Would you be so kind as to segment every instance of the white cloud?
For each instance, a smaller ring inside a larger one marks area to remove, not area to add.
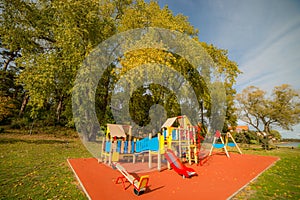
[[[229,57],[233,60],[237,62],[240,68],[244,73],[238,79],[236,88],[240,91],[250,85],[254,85],[269,91],[275,86],[285,83],[291,84],[295,88],[300,88],[299,74],[300,66],[300,8],[296,1],[267,1],[237,1],[233,0],[224,2],[216,0],[209,2],[206,8],[210,10],[206,13],[190,14],[195,17],[190,19],[199,18],[208,17],[208,21],[214,25],[204,26],[201,23],[195,26],[200,28],[200,38],[209,38],[207,42],[212,43],[218,47],[229,50]],[[201,33],[207,36],[201,37]]]
[[[244,74],[239,77],[237,86],[241,89],[245,86],[250,85],[254,85],[266,90],[271,90],[275,86],[285,83],[291,84],[295,88],[299,89],[300,87],[299,75],[300,65],[300,21],[298,20],[288,24],[272,34],[263,42],[254,49],[250,50],[241,58],[240,67]]]
[[[185,1],[179,0],[160,0],[161,4],[168,4],[175,14],[182,13],[189,17],[191,24],[200,30],[199,37],[201,41],[211,43],[220,48],[228,49],[230,58],[238,63],[239,67],[244,73],[237,79],[237,88],[238,92],[250,85],[254,85],[267,91],[271,91],[276,86],[286,83],[290,84],[296,89],[300,89],[300,0],[253,0],[249,1],[231,0],[216,0],[212,1],[194,0]],[[297,125],[293,133],[297,133],[300,138],[300,125]],[[288,130],[285,134],[292,133]]]

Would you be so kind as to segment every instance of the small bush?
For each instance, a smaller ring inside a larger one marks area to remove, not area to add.
[[[281,140],[282,137],[281,137],[280,133],[276,130],[272,130],[271,129],[270,134],[272,137],[273,138],[275,138],[277,140]]]
[[[26,118],[18,118],[20,119],[16,119],[12,120],[10,127],[10,128],[15,129],[19,129],[28,127],[30,123]]]
[[[233,136],[236,142],[240,143],[249,144],[258,144],[259,139],[256,133],[257,132],[251,131],[243,131],[245,132],[235,133]]]
[[[250,140],[250,144],[259,144],[259,141],[255,140]]]

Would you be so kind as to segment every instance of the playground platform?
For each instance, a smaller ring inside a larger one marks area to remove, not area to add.
[[[156,199],[171,199],[175,200],[180,199],[229,199],[244,187],[256,178],[275,163],[279,159],[278,157],[251,155],[243,154],[243,155],[231,153],[229,158],[223,155],[215,154],[202,166],[194,164],[191,166],[199,176],[184,179],[173,170],[169,170],[164,167],[162,171],[153,170],[149,172],[142,171],[145,166],[141,163],[132,164],[125,167],[133,175],[137,174],[139,176],[146,174],[150,175],[149,186],[149,190],[140,196],[134,195],[132,186],[127,187],[125,191],[120,184],[115,184],[116,179],[121,173],[104,164],[100,163],[94,158],[90,158],[68,159],[68,163],[75,174],[83,189],[89,199],[117,200],[122,199],[141,199],[145,200]]]

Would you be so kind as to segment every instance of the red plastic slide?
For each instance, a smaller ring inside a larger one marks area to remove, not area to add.
[[[189,168],[182,164],[182,163],[179,159],[174,153],[172,150],[168,149],[164,155],[167,160],[170,164],[173,169],[180,175],[184,178],[187,177],[189,178],[190,177],[197,174],[196,173],[195,170],[191,168]]]

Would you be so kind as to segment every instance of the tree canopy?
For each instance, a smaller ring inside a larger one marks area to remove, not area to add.
[[[1,67],[1,71],[9,71],[14,74],[10,79],[13,83],[5,82],[6,88],[0,89],[4,92],[0,94],[2,108],[0,112],[0,121],[12,116],[16,118],[20,115],[13,114],[26,112],[31,119],[51,120],[53,124],[57,123],[72,126],[73,122],[71,97],[75,78],[78,70],[84,60],[93,50],[100,43],[113,35],[137,28],[156,27],[177,31],[185,34],[200,44],[213,59],[217,66],[218,72],[224,76],[226,95],[226,120],[224,127],[235,125],[237,118],[234,113],[235,109],[233,102],[236,92],[233,86],[237,77],[240,72],[236,63],[228,58],[227,51],[199,41],[198,32],[188,21],[187,17],[180,14],[175,16],[167,6],[160,8],[157,2],[153,1],[147,3],[142,0],[106,0],[100,1],[90,0],[86,1],[80,0],[71,1],[67,3],[63,0],[39,0],[35,1],[15,0],[1,0],[1,26],[0,31],[3,63]],[[205,110],[209,111],[211,102],[208,89],[202,76],[192,66],[187,60],[176,54],[163,50],[157,41],[158,49],[139,49],[131,52],[127,52],[108,67],[99,82],[96,94],[96,108],[99,121],[101,125],[115,122],[112,113],[111,98],[115,89],[115,84],[125,74],[137,66],[155,62],[167,66],[176,71],[191,84],[196,94],[198,101],[203,101]],[[130,101],[130,112],[137,124],[145,126],[149,121],[149,110],[152,105],[162,105],[167,112],[168,116],[180,114],[177,100],[174,96],[173,92],[162,86],[154,84],[136,89]],[[4,91],[11,91],[11,88],[19,88],[15,95],[7,95]],[[169,79],[181,79],[169,76]],[[138,73],[143,72],[142,67]],[[205,117],[209,117],[208,111]],[[117,66],[123,65],[121,69]],[[12,71],[13,67],[18,69]],[[16,104],[11,103],[18,100]]]
[[[280,127],[287,130],[291,130],[293,126],[300,122],[300,97],[299,91],[295,90],[289,85],[285,84],[277,86],[273,89],[272,93],[269,97],[266,92],[254,86],[250,86],[245,89],[239,94],[238,94],[236,99],[238,103],[238,108],[240,119],[246,122],[260,132],[271,133],[271,127]]]

